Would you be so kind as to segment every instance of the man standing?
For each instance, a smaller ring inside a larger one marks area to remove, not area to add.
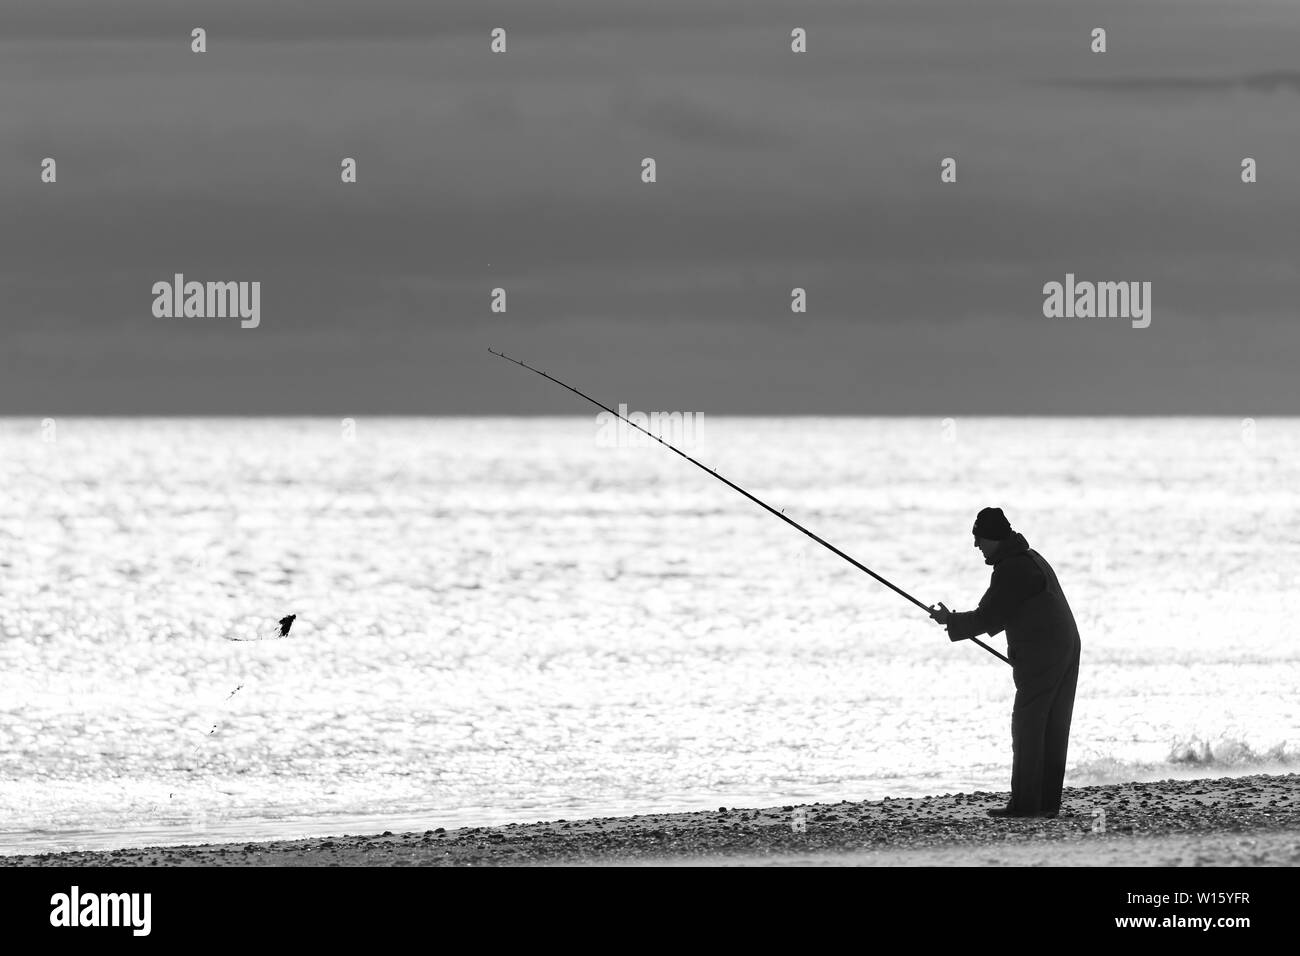
[[[995,635],[1005,630],[1016,690],[1012,721],[1013,763],[1010,805],[989,811],[989,816],[1056,817],[1060,807],[1071,719],[1079,667],[1081,643],[1073,615],[1052,568],[1011,526],[999,507],[980,510],[972,530],[976,544],[993,570],[990,585],[975,611],[952,613],[941,603],[931,610],[932,619],[946,626],[950,641],[965,640],[982,634]]]

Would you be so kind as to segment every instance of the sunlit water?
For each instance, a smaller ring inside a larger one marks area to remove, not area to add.
[[[351,441],[338,420],[115,420],[0,420],[0,847],[7,851],[406,829],[738,805],[753,806],[1008,787],[1010,668],[970,644],[954,645],[916,608],[662,447],[604,447],[592,417],[559,419],[360,419]],[[1084,648],[1068,783],[1255,772],[1294,765],[1300,730],[1300,670],[1294,609],[1300,605],[1300,420],[1262,420],[706,419],[689,451],[918,596],[965,610],[980,597],[989,575],[968,535],[977,508],[997,503],[1056,568],[1081,628]],[[286,640],[237,643],[290,612],[299,616]]]

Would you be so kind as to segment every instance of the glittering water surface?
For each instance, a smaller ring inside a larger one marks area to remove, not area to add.
[[[337,420],[118,420],[0,421],[0,625],[0,848],[25,849],[364,831],[395,820],[409,828],[1007,787],[1010,669],[972,645],[954,645],[917,609],[663,448],[613,446],[592,419],[362,419],[351,442]],[[688,450],[926,601],[968,609],[989,577],[968,533],[975,510],[995,502],[1055,566],[1083,631],[1084,653],[1068,783],[1248,771],[1293,762],[1300,725],[1300,679],[1293,609],[1300,591],[1300,420],[1159,420],[707,419]],[[288,613],[299,615],[289,639],[237,643]]]

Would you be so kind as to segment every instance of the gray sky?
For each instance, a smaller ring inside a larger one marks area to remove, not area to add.
[[[1300,6],[1289,0],[1126,0],[1122,2],[642,0],[464,2],[195,0],[8,0],[0,37],[0,413],[585,413],[573,396],[486,355],[490,344],[631,408],[733,413],[958,414],[1133,413],[1299,414],[1295,367],[1300,347]],[[1081,279],[1151,281],[1152,326],[1138,331],[1122,320],[1045,320],[1041,287],[1070,271]],[[179,271],[192,279],[261,281],[261,328],[244,331],[231,319],[154,319],[151,286]],[[1110,53],[1088,52],[1091,27],[1108,28]],[[487,32],[507,28],[509,53],[490,55]],[[808,289],[809,314],[789,312],[790,287]],[[1258,159],[1260,183],[1240,184],[1241,157]],[[809,53],[789,53],[791,27],[809,30]],[[489,312],[489,289],[508,289],[508,315]],[[209,53],[189,52],[191,27],[208,28]],[[358,159],[359,183],[339,183],[341,157]],[[939,183],[940,159],[957,158],[958,184]],[[58,160],[58,185],[38,181],[43,156]],[[643,156],[657,159],[659,183],[639,181]]]

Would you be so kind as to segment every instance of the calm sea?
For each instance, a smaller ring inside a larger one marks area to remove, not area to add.
[[[336,419],[0,421],[0,849],[6,852],[464,825],[725,806],[754,806],[1008,787],[1010,668],[970,644],[953,645],[921,611],[663,448],[610,446],[593,417],[541,419],[359,419],[354,431]],[[968,531],[978,508],[996,503],[1056,569],[1083,633],[1083,660],[1067,784],[1254,772],[1295,765],[1300,728],[1300,519],[1300,419],[713,419],[697,425],[688,451],[927,602],[972,607],[989,579]],[[289,613],[299,616],[286,639],[240,643]]]

